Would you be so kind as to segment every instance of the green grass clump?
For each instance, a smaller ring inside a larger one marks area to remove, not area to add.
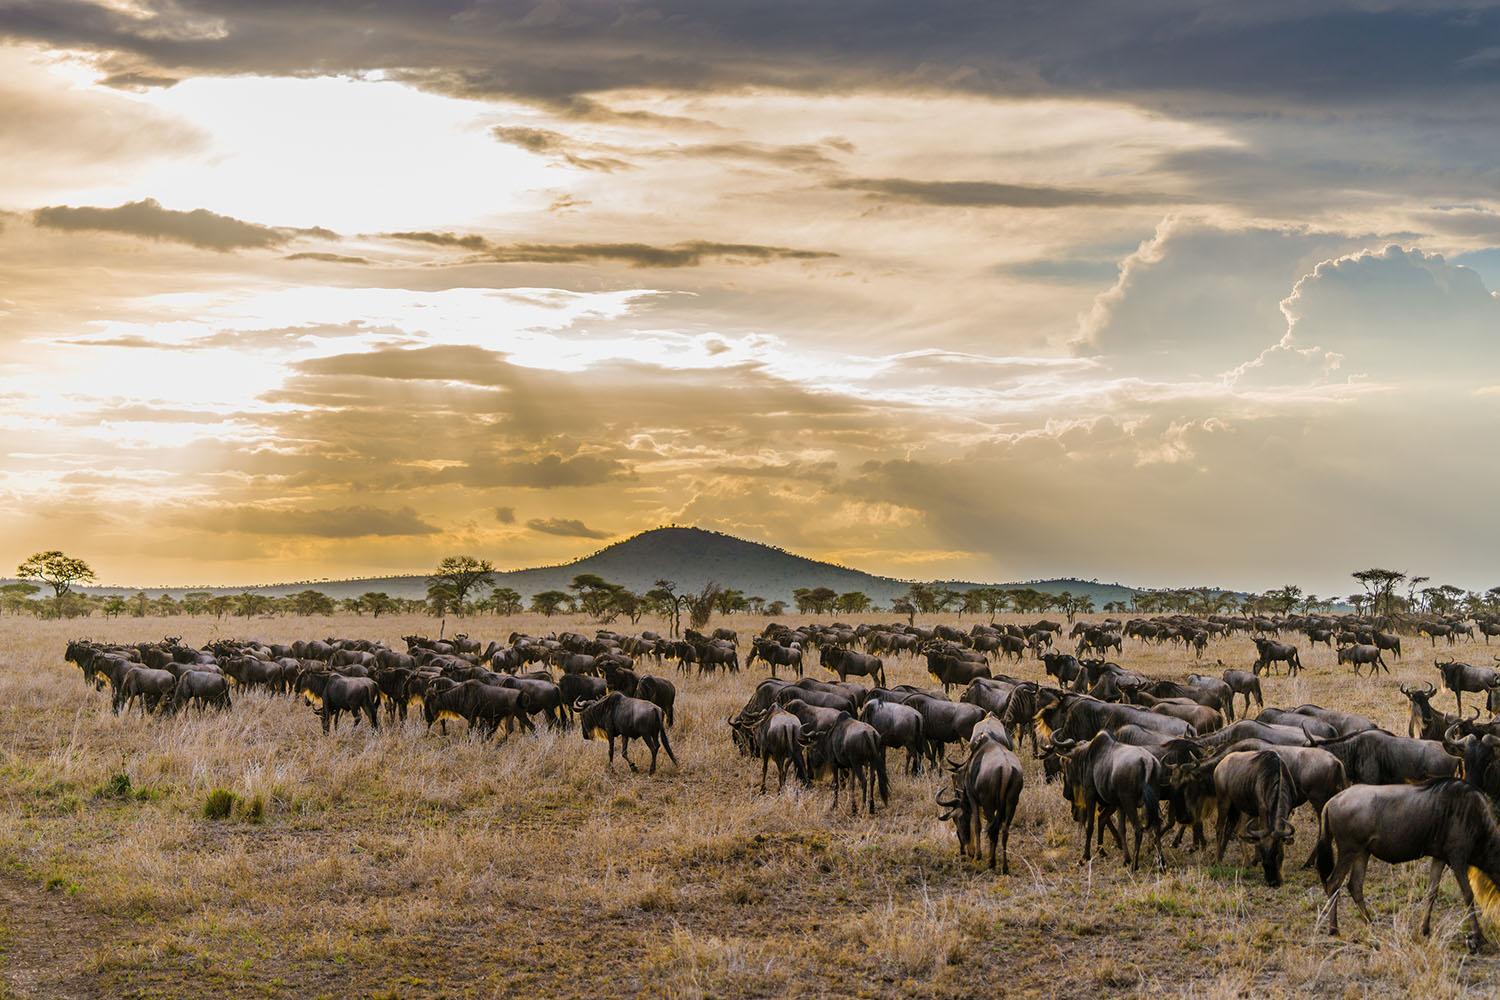
[[[206,818],[217,820],[229,818],[238,799],[237,795],[228,789],[216,788],[210,792],[205,802],[203,813]]]

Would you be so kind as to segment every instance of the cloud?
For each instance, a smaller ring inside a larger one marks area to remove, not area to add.
[[[528,243],[500,244],[477,235],[440,232],[407,231],[382,234],[391,239],[475,251],[475,256],[464,258],[461,263],[481,262],[542,264],[621,263],[631,267],[676,268],[698,266],[710,259],[755,263],[777,260],[816,260],[836,257],[834,253],[773,246],[702,241],[688,241],[666,246],[637,243],[592,243],[558,244]]]
[[[1110,191],[1043,185],[1002,183],[983,181],[926,181],[904,178],[851,179],[832,182],[829,186],[838,190],[860,191],[882,199],[947,207],[967,207],[1035,209],[1052,209],[1072,207],[1155,205],[1186,202],[1191,199],[1148,193],[1135,194],[1121,191]]]
[[[515,508],[508,506],[495,507],[495,518],[498,523],[507,525],[515,523],[516,519]]]
[[[1171,216],[1121,264],[1114,285],[1099,295],[1082,321],[1077,351],[1104,356],[1117,369],[1160,377],[1212,377],[1245,361],[1280,339],[1286,328],[1280,304],[1298,279],[1327,257],[1359,248],[1360,237],[1295,228],[1252,227],[1237,229]]]
[[[372,262],[367,257],[345,255],[323,252],[300,252],[288,255],[284,259],[291,261],[315,261],[329,263],[356,265],[368,265]]]
[[[532,531],[559,536],[595,539],[603,539],[611,537],[611,532],[596,530],[588,527],[580,520],[563,518],[529,519],[525,525]]]
[[[1392,379],[1410,379],[1423,374],[1460,382],[1486,377],[1500,357],[1500,297],[1488,290],[1477,272],[1448,262],[1442,256],[1391,244],[1379,250],[1369,250],[1324,261],[1299,280],[1281,306],[1287,320],[1286,333],[1275,348],[1260,357],[1252,369],[1287,360],[1279,355],[1297,354],[1323,365],[1330,356],[1346,369]]]
[[[330,539],[347,539],[367,537],[419,536],[437,534],[439,529],[428,523],[410,506],[392,510],[368,506],[352,506],[310,510],[240,505],[204,508],[181,515],[177,520],[179,524],[198,530],[222,534],[238,533],[275,536],[306,536]]]
[[[297,235],[296,231],[267,227],[201,209],[180,211],[163,208],[155,199],[145,199],[111,208],[59,206],[44,207],[33,212],[33,222],[41,227],[72,231],[95,231],[114,232],[149,239],[183,243],[200,248],[224,252],[240,249],[273,248],[283,246]]]

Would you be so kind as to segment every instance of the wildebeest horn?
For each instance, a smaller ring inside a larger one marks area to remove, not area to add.
[[[1444,732],[1442,742],[1445,749],[1452,753],[1462,756],[1473,737],[1472,735],[1465,737],[1461,740],[1455,739],[1454,735],[1459,728],[1461,724],[1456,722]]]

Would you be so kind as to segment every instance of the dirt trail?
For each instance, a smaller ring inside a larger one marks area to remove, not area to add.
[[[91,968],[90,949],[82,943],[100,940],[102,919],[71,902],[64,894],[47,891],[12,874],[0,873],[0,998],[7,1000],[90,1000],[106,995]]]

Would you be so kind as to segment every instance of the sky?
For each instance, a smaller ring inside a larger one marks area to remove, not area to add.
[[[511,568],[560,561],[661,523],[700,525],[901,578],[1014,580],[1071,575],[1148,586],[1302,587],[1330,596],[1350,593],[1349,571],[1381,564],[1482,591],[1500,582],[1495,498],[1500,478],[1500,3],[1435,0],[1075,3],[506,0],[0,0],[0,567],[53,547],[84,557],[112,584],[231,584],[418,572],[459,551]]]

